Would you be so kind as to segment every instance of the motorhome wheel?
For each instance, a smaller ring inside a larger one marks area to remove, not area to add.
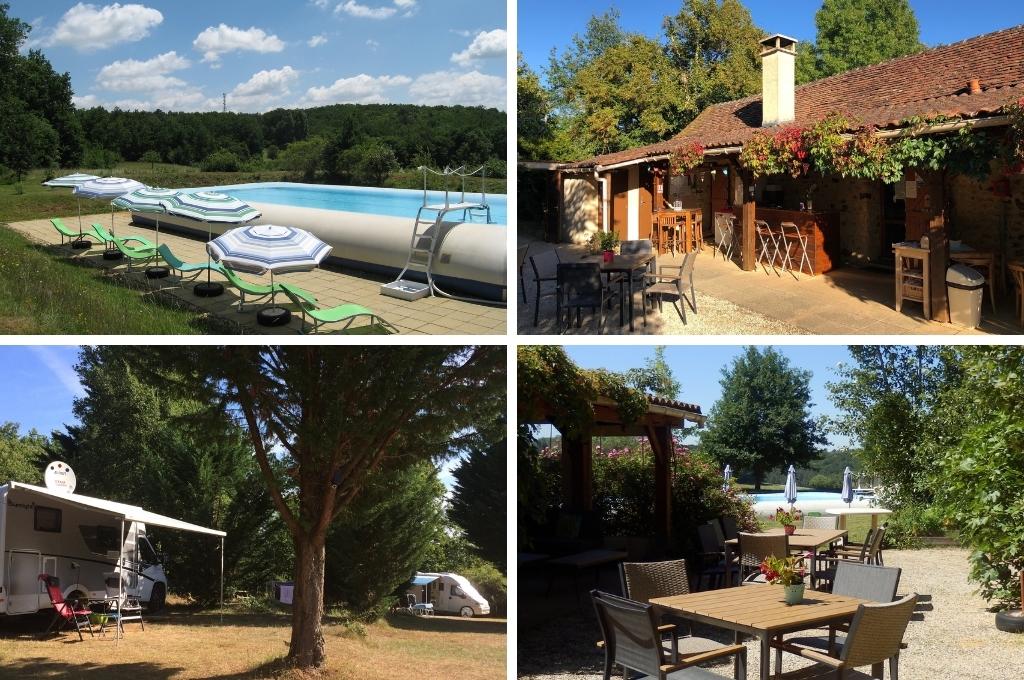
[[[164,608],[166,592],[165,591],[165,585],[162,583],[155,583],[152,590],[151,596],[148,603],[148,608],[149,612],[156,612],[161,610]]]
[[[468,606],[463,606],[460,611],[460,616],[467,618],[472,618],[474,614],[473,609]]]

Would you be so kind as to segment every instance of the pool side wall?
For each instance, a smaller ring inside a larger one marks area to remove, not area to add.
[[[251,202],[264,215],[250,224],[275,224],[306,229],[334,247],[327,261],[360,270],[390,276],[396,276],[406,262],[412,234],[413,218],[398,217]],[[470,223],[444,223],[439,244],[435,252],[433,272],[435,280],[442,289],[493,300],[505,300],[507,283],[506,225]],[[175,216],[160,215],[160,227],[206,236],[211,228],[215,236],[237,226],[203,222]],[[155,218],[151,214],[133,213],[133,222],[152,227]],[[426,280],[422,273],[411,272],[414,280]]]

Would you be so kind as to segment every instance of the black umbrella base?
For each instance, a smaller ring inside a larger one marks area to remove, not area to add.
[[[169,268],[165,266],[151,266],[146,269],[145,273],[147,278],[152,279],[161,279],[169,276]]]
[[[71,242],[71,248],[77,250],[81,250],[88,249],[92,247],[92,243],[85,239],[80,239]]]
[[[215,282],[203,282],[196,284],[193,288],[194,296],[207,298],[220,296],[224,291],[224,287],[221,283]]]
[[[291,321],[291,312],[285,308],[277,307],[268,307],[260,310],[257,314],[257,320],[258,324],[268,327],[278,327],[286,325]]]
[[[103,259],[105,260],[112,261],[121,260],[124,256],[120,251],[116,250],[108,250],[103,253]]]

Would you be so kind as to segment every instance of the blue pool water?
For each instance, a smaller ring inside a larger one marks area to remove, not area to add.
[[[422,204],[423,194],[422,190],[392,189],[346,186],[335,186],[269,182],[204,188],[200,190],[223,192],[246,202],[260,202],[293,206],[413,218]],[[488,194],[486,198],[491,210],[491,223],[507,224],[506,196],[502,194]],[[428,192],[428,203],[444,203],[444,192]],[[480,192],[466,193],[467,202],[479,202]],[[449,202],[458,202],[462,194],[454,192],[449,194]],[[475,222],[484,222],[485,218],[480,214],[466,220]]]
[[[797,497],[798,501],[818,500],[823,500],[841,502],[841,494],[836,492],[798,492]],[[768,502],[776,502],[782,505],[786,503],[784,493],[759,493],[757,494],[750,494],[756,503]]]

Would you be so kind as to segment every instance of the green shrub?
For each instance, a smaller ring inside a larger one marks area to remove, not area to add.
[[[809,486],[815,489],[826,490],[837,490],[842,488],[842,478],[819,473],[811,477],[809,481]]]
[[[943,522],[941,512],[934,508],[917,505],[904,505],[889,518],[885,541],[886,545],[898,548],[911,548],[920,547],[921,543],[920,538],[928,536],[940,536],[944,534]]]
[[[241,166],[241,161],[238,155],[230,151],[221,149],[215,152],[206,157],[200,164],[201,169],[205,172],[236,172],[240,170]]]
[[[489,603],[492,616],[505,616],[507,609],[507,578],[491,563],[482,561],[461,570],[461,575],[468,579],[471,583]]]

